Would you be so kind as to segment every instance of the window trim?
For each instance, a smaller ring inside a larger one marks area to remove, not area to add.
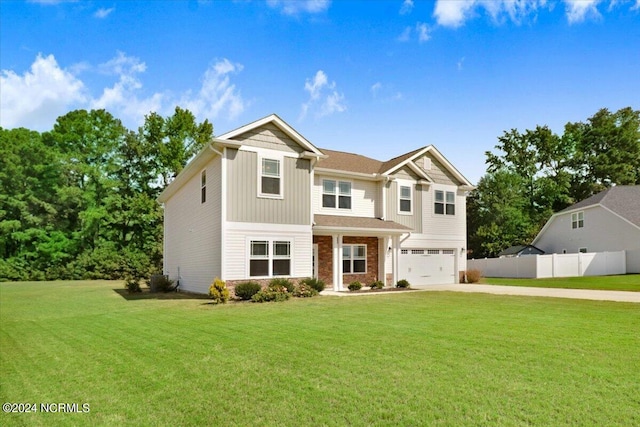
[[[456,210],[456,191],[451,191],[444,189],[439,190],[435,188],[433,199],[433,209],[434,215],[442,216],[447,217],[457,217]],[[447,195],[452,193],[453,197],[453,203],[447,201]],[[441,204],[443,212],[442,213],[436,212],[436,206]],[[442,193],[443,200],[438,202],[437,198],[438,193]],[[448,209],[447,210],[448,205],[453,207],[453,213],[447,213]]]
[[[409,181],[405,181],[397,180],[397,200],[398,198],[397,207],[397,213],[400,215],[413,215],[414,199],[415,199],[414,194],[414,184]],[[410,206],[409,211],[403,211],[401,208],[401,204],[402,200],[409,200]],[[409,198],[402,198],[402,187],[409,188]]]
[[[284,167],[284,159],[282,156],[272,155],[264,155],[258,154],[257,171],[257,187],[258,197],[262,198],[279,199],[283,199],[284,197],[283,191],[284,185],[283,183],[284,179],[284,175],[283,171]],[[278,162],[278,169],[279,189],[279,194],[265,193],[262,190],[262,178],[265,177],[272,178],[276,178],[273,176],[263,175],[263,163],[265,160],[276,161]]]
[[[571,229],[577,229],[584,228],[584,211],[579,211],[571,214]]]
[[[322,189],[321,194],[321,208],[324,209],[346,211],[351,211],[353,208],[353,185],[352,181],[323,178],[321,180],[321,185]],[[324,205],[324,201],[325,195],[334,197],[335,205],[334,207]],[[344,208],[340,207],[340,197],[347,197],[350,199],[349,208]],[[325,193],[325,182],[334,182],[334,193]],[[341,196],[340,188],[340,184],[349,184],[349,193]]]
[[[207,203],[206,202],[206,169],[202,169],[200,177],[201,177],[201,186],[200,190],[201,200],[201,204]]]
[[[293,239],[282,237],[268,237],[251,237],[247,239],[247,277],[254,279],[280,277],[292,277],[293,265]],[[254,260],[267,260],[267,275],[251,275],[251,262]],[[283,275],[274,275],[274,262],[280,260],[289,260],[289,274]],[[253,251],[252,251],[254,243],[267,243],[267,255],[253,255]],[[288,250],[288,255],[276,255],[276,244],[287,244]]]
[[[343,251],[341,256],[341,260],[343,263],[343,274],[354,274],[356,275],[367,274],[368,270],[367,253],[367,244],[342,244]],[[350,271],[348,272],[344,271],[344,261],[346,261],[344,254],[344,248],[349,246],[350,250],[350,255],[348,259],[350,266]],[[365,267],[363,272],[354,272],[354,260],[364,260],[364,265]],[[364,257],[355,257],[354,255],[355,253],[354,248],[357,247],[364,247]]]

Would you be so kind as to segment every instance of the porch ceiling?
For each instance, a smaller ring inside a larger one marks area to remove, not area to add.
[[[392,221],[387,221],[375,218],[332,215],[321,215],[315,214],[314,218],[313,233],[317,235],[339,233],[349,235],[359,235],[380,236],[399,235],[409,233],[414,230],[410,228]]]

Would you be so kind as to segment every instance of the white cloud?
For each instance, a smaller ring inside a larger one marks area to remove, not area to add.
[[[376,82],[371,86],[370,91],[374,99],[381,102],[396,101],[403,99],[403,96],[401,92],[395,91],[392,85],[384,85],[380,82]]]
[[[433,14],[438,24],[442,26],[454,28],[460,27],[468,20],[472,19],[482,12],[491,17],[494,22],[501,23],[507,20],[519,24],[524,20],[531,17],[535,18],[539,10],[544,9],[552,10],[555,4],[547,0],[469,0],[461,1],[437,0]],[[602,16],[596,7],[605,0],[562,0],[565,4],[566,15],[567,21],[571,24],[582,22],[588,19],[597,19]],[[620,4],[622,0],[609,0],[609,10]],[[640,0],[635,0],[635,4],[630,10],[640,8]],[[622,1],[627,4],[627,0]]]
[[[400,15],[410,14],[413,10],[414,4],[413,0],[404,0],[401,7],[400,12],[399,10]]]
[[[457,61],[457,67],[458,71],[460,71],[464,68],[463,67],[465,59],[465,57],[463,57]]]
[[[101,8],[96,11],[93,16],[99,19],[103,19],[110,15],[115,9],[114,7],[110,8]]]
[[[415,31],[417,40],[421,43],[428,41],[431,37],[430,32],[431,30],[429,26],[425,23],[418,22],[414,27],[409,26],[404,29],[402,33],[398,36],[397,40],[401,42],[407,42],[411,41],[413,36],[413,32]]]
[[[118,52],[116,57],[98,66],[98,70],[105,74],[117,76],[119,80],[111,87],[104,88],[100,97],[89,102],[89,109],[106,109],[115,116],[120,118],[126,123],[132,123],[141,124],[145,115],[152,111],[161,112],[164,94],[156,93],[142,99],[138,96],[143,86],[138,76],[146,71],[146,64],[135,57],[128,56],[122,52]]]
[[[297,15],[303,13],[309,13],[311,14],[324,12],[329,8],[331,1],[329,0],[267,0],[268,7],[280,9],[283,14],[290,15]]]
[[[407,28],[406,26],[402,33],[398,36],[397,40],[401,42],[407,42],[411,40],[412,27],[408,26]]]
[[[234,118],[241,114],[246,107],[247,103],[242,97],[235,85],[231,83],[230,75],[240,73],[244,68],[242,64],[232,62],[225,58],[209,67],[204,74],[202,81],[202,85],[198,93],[194,96],[189,92],[183,95],[179,105],[191,111],[199,119],[214,119],[222,113],[226,111],[229,118]]]
[[[343,94],[337,91],[335,82],[330,82],[324,71],[318,70],[312,78],[305,81],[304,89],[309,93],[309,98],[307,102],[302,105],[300,120],[305,118],[309,111],[312,109],[316,110],[316,115],[319,117],[326,116],[338,112],[344,112],[346,109],[345,98]]]
[[[242,71],[243,65],[224,59],[216,62],[205,71],[200,89],[195,93],[188,91],[176,97],[167,92],[145,93],[142,78],[148,67],[140,59],[118,52],[114,58],[95,67],[83,62],[64,70],[58,65],[53,55],[45,57],[38,55],[28,71],[21,76],[11,70],[2,70],[0,77],[0,126],[8,128],[21,127],[42,131],[51,129],[57,118],[74,109],[106,109],[130,128],[142,125],[145,116],[153,111],[162,114],[171,114],[176,105],[189,109],[200,120],[212,120],[225,113],[232,119],[242,113],[246,107],[247,103],[231,80],[231,76]],[[100,89],[98,96],[92,96],[82,80],[78,77],[81,72],[96,72],[116,78],[112,85]],[[341,100],[332,98],[329,103],[339,104]]]
[[[438,24],[444,26],[456,28],[462,25],[470,16],[476,4],[476,0],[460,1],[448,1],[438,0],[435,6],[434,15]]]
[[[30,69],[20,76],[11,70],[2,70],[0,77],[0,124],[5,128],[24,127],[36,130],[48,130],[57,117],[66,113],[75,107],[83,105],[87,100],[87,92],[83,82],[78,79],[70,72],[60,68],[53,55],[45,57],[38,54]]]
[[[421,43],[428,41],[430,39],[429,28],[427,24],[418,22],[416,25],[416,31],[418,35],[418,41]]]
[[[574,1],[565,1],[566,5],[566,13],[569,24],[584,22],[587,17],[597,18],[601,16],[597,9],[597,5],[602,0],[576,0]]]
[[[376,97],[378,93],[381,89],[382,88],[382,84],[380,82],[376,82],[371,86],[370,91],[371,91],[373,96]]]

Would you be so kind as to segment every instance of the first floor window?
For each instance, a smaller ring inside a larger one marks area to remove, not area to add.
[[[435,190],[435,198],[434,211],[436,214],[451,215],[455,215],[455,193],[447,191]]]
[[[366,245],[343,245],[343,273],[366,273]]]
[[[262,159],[261,176],[261,194],[269,196],[281,196],[281,177],[280,160],[268,159]]]
[[[291,275],[291,242],[287,241],[252,240],[250,244],[249,276],[254,277],[287,276]]]
[[[572,214],[572,229],[581,228],[585,227],[584,226],[584,212],[578,212]]]

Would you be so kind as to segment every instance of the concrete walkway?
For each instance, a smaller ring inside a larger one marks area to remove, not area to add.
[[[527,287],[473,284],[451,284],[445,285],[416,286],[412,289],[418,289],[422,291],[444,291],[493,294],[563,298],[608,301],[627,302],[640,303],[640,292],[615,291],[593,290]],[[392,295],[398,293],[404,293],[405,291],[373,293],[356,293],[327,291],[323,291],[322,295],[352,296],[375,295]]]

